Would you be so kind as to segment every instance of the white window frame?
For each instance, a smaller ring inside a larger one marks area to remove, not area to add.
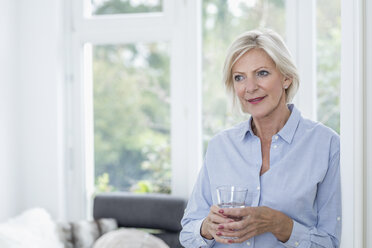
[[[342,186],[343,214],[343,233],[341,241],[342,247],[365,247],[363,244],[363,210],[364,206],[363,201],[363,113],[363,57],[362,53],[363,45],[363,23],[362,0],[351,1],[343,0],[341,9],[342,21],[342,42],[341,65],[341,112],[340,116],[341,150],[341,166]]]
[[[317,120],[317,91],[316,68],[316,0],[308,0],[304,1],[292,0],[286,0],[286,41],[288,46],[297,65],[300,79],[300,87],[293,101],[297,107],[301,110],[301,114],[305,117],[313,120]]]
[[[372,1],[365,1],[364,6],[364,25],[363,29],[365,30],[364,49],[363,54],[365,54],[365,89],[364,93],[365,101],[365,125],[364,129],[365,133],[364,135],[365,139],[364,148],[365,158],[364,167],[365,171],[363,180],[366,186],[364,197],[365,201],[364,214],[365,214],[364,218],[366,222],[363,227],[364,227],[365,241],[365,247],[372,247],[372,214],[370,210],[372,209],[372,167],[371,169],[372,161],[372,133],[371,129],[372,125],[372,98],[371,100],[372,92],[372,69],[372,49],[370,45],[372,42]]]
[[[372,102],[370,98],[372,91],[371,83],[372,79],[372,50],[369,45],[372,41],[372,3],[368,0],[342,0],[341,16],[342,30],[341,77],[341,165],[343,212],[343,233],[341,241],[341,247],[345,248],[352,247],[371,247],[372,243],[372,216],[370,210],[372,206],[372,184],[370,179],[372,175],[372,170],[370,165],[372,164],[371,142],[372,134],[371,130],[372,120]]]
[[[90,44],[121,44],[139,42],[169,42],[171,49],[171,147],[172,179],[171,189],[173,195],[187,197],[191,192],[194,181],[202,162],[201,111],[201,97],[200,68],[201,63],[200,0],[163,0],[163,13],[130,14],[97,16],[90,16],[89,13],[84,13],[84,6],[88,6],[90,0],[70,0],[66,6],[67,42],[66,70],[67,112],[67,165],[66,169],[67,201],[67,218],[72,220],[92,217],[90,209],[92,199],[88,197],[93,191],[94,145],[92,84],[89,48]]]

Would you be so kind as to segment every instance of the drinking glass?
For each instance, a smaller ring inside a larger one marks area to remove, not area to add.
[[[217,187],[217,198],[218,206],[221,208],[244,208],[245,206],[245,200],[248,192],[247,188],[240,187],[236,186],[228,185],[227,186],[223,186]],[[233,219],[237,221],[242,220],[240,219],[242,218],[229,216],[229,218]],[[229,237],[221,236],[221,238],[230,239],[237,239],[234,237]]]
[[[245,201],[248,191],[248,189],[241,187],[233,186],[227,185],[229,186],[223,186],[217,187],[217,196],[218,206],[221,208],[240,208],[245,207]]]

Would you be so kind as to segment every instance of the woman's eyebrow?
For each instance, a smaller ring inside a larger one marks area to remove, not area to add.
[[[252,70],[255,72],[261,69],[268,69],[270,68],[265,66],[261,66],[257,68],[258,69]]]
[[[271,69],[269,67],[265,66],[261,66],[251,71],[255,72],[261,69]],[[232,74],[245,74],[245,72],[236,71],[232,71]]]
[[[232,74],[245,74],[245,72],[236,71],[232,71]]]

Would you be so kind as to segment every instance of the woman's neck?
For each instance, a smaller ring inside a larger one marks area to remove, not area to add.
[[[253,117],[252,125],[252,129],[255,134],[256,135],[262,140],[271,142],[272,136],[277,133],[282,129],[289,118],[291,113],[285,103],[284,106],[278,106],[279,109],[274,110],[269,116],[266,116],[262,118],[257,118]]]

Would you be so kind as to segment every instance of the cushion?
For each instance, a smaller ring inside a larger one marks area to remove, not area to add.
[[[0,224],[0,248],[63,248],[63,244],[59,241],[57,233],[55,224],[48,213],[44,209],[38,208],[34,208],[24,212],[20,215],[4,223]]]
[[[136,229],[122,228],[115,231],[108,232],[97,240],[93,247],[94,248],[170,248],[162,240],[146,232]]]
[[[91,248],[96,240],[102,235],[110,231],[117,229],[117,223],[115,219],[101,219],[94,221],[83,220],[79,221],[71,222],[62,222],[58,223],[58,230],[60,239],[64,244],[64,248]]]

